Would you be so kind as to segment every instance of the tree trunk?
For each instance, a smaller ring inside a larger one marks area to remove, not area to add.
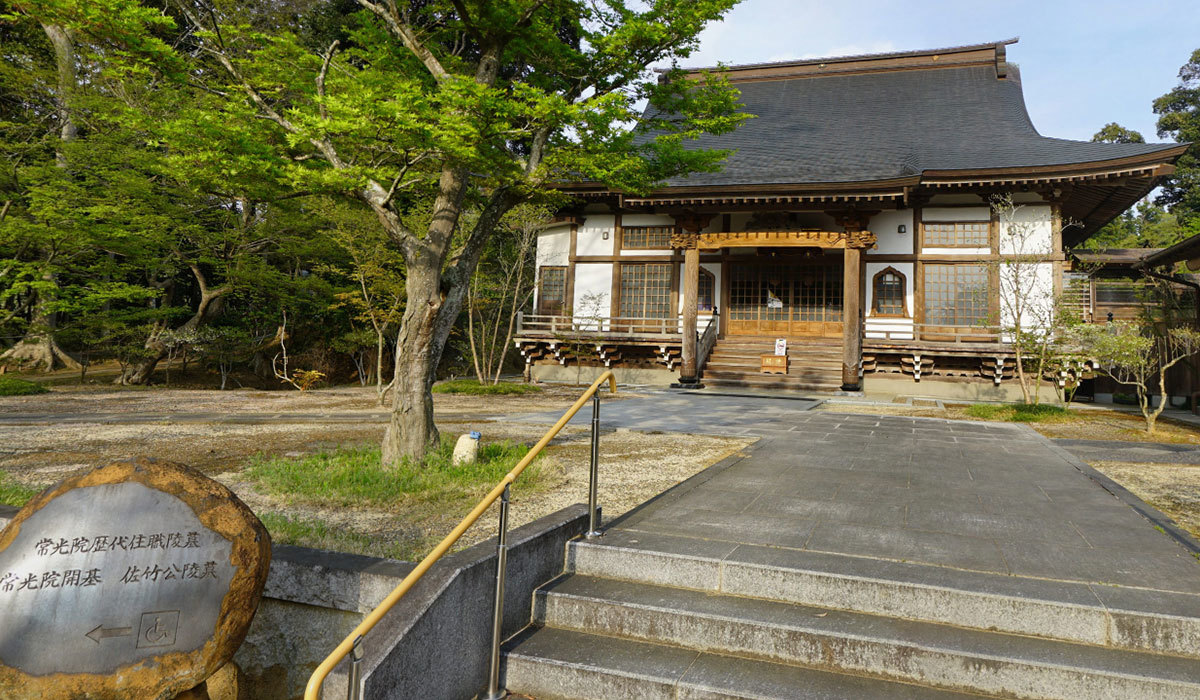
[[[47,372],[53,371],[57,363],[72,369],[77,369],[81,366],[56,343],[54,336],[56,321],[54,313],[45,309],[45,300],[39,294],[31,322],[31,329],[21,341],[0,355],[0,361],[14,361],[19,365],[29,365],[35,368],[42,367]],[[56,152],[56,167],[62,169],[67,167],[66,154],[62,146],[77,139],[78,130],[74,123],[69,105],[69,94],[75,90],[77,82],[75,58],[72,38],[66,29],[57,25],[43,24],[43,29],[54,50],[58,80],[55,102],[60,127],[59,142]],[[54,274],[47,270],[43,275],[43,281],[53,282]]]
[[[436,350],[435,334],[438,316],[443,304],[440,287],[440,264],[418,266],[410,264],[406,281],[408,300],[402,324],[397,336],[392,409],[389,423],[382,442],[382,463],[396,467],[403,458],[422,459],[431,446],[435,446],[440,438],[434,420],[431,389],[440,355]]]
[[[64,351],[57,343],[54,337],[54,331],[56,324],[54,313],[46,310],[44,303],[40,301],[35,304],[31,327],[21,341],[0,355],[0,362],[14,362],[19,366],[28,366],[35,370],[40,368],[47,373],[59,366],[74,369],[80,369],[80,363]],[[43,275],[45,280],[53,277],[48,272]]]
[[[200,293],[200,301],[192,317],[175,330],[183,332],[196,330],[214,318],[220,311],[223,304],[223,297],[233,290],[229,283],[215,289],[209,288],[207,278],[199,266],[194,263],[188,264],[197,282]],[[142,385],[149,381],[158,363],[168,356],[169,348],[153,335],[146,341],[145,348],[151,352],[149,358],[128,368],[113,382],[124,385]]]

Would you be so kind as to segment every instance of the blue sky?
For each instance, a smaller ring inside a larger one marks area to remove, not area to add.
[[[1063,1],[991,0],[851,0],[818,2],[813,0],[745,0],[720,23],[709,26],[702,35],[700,51],[682,63],[686,66],[745,63],[953,46],[1020,37],[1020,42],[1008,48],[1008,59],[1020,66],[1026,101],[1034,124],[1043,135],[1088,140],[1104,124],[1113,121],[1142,132],[1149,141],[1158,141],[1151,101],[1177,85],[1179,68],[1200,45],[1200,0]]]

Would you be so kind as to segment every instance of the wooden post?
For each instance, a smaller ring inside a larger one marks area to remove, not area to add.
[[[862,353],[861,267],[862,263],[861,249],[847,245],[844,252],[843,339],[842,389],[846,391],[857,391],[861,389],[861,380],[859,375]]]
[[[842,387],[843,391],[859,391],[862,387],[861,369],[862,365],[863,311],[862,306],[863,292],[862,288],[863,266],[862,250],[876,246],[876,237],[865,226],[870,214],[865,212],[850,212],[841,217],[840,222],[845,229],[845,242],[843,284],[843,344]]]
[[[694,387],[698,385],[697,348],[697,304],[699,273],[699,242],[700,232],[714,218],[712,214],[699,215],[690,212],[674,216],[678,231],[672,236],[671,247],[684,250],[684,295],[682,317],[681,347],[682,353],[680,375],[678,387]]]
[[[694,384],[697,380],[698,369],[696,365],[697,337],[697,305],[699,270],[699,251],[697,247],[685,248],[684,259],[684,280],[682,346],[682,360],[680,384]]]

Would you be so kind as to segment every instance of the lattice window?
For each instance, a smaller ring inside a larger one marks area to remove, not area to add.
[[[629,249],[664,249],[670,247],[670,237],[674,230],[672,226],[645,226],[641,227],[625,227],[622,232],[622,248]]]
[[[618,316],[624,318],[667,318],[673,315],[671,307],[671,265],[654,263],[625,263],[620,266],[619,300]]]
[[[566,307],[566,280],[567,268],[560,266],[543,266],[540,270],[538,292],[538,313],[549,315],[562,315]]]
[[[889,267],[874,275],[872,287],[872,308],[874,316],[891,316],[902,317],[907,315],[905,292],[906,284],[905,276],[894,268]]]
[[[989,287],[987,266],[978,264],[925,264],[924,269],[924,322],[928,325],[970,326],[980,324],[988,319],[989,305]]]
[[[711,312],[714,307],[715,278],[713,274],[702,268],[699,271],[699,275],[697,291],[697,310],[703,312]]]
[[[746,263],[732,264],[730,287],[729,314],[731,319],[740,320],[752,320],[757,319],[758,309],[760,305],[758,283],[758,271],[756,267]]]
[[[927,247],[990,247],[990,221],[964,221],[962,222],[924,222],[923,226],[924,232],[923,245]]]

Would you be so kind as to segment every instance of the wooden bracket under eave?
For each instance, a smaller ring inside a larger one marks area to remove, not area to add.
[[[1005,44],[997,44],[995,54],[995,68],[998,80],[1002,80],[1006,79],[1007,75],[1006,48]]]

